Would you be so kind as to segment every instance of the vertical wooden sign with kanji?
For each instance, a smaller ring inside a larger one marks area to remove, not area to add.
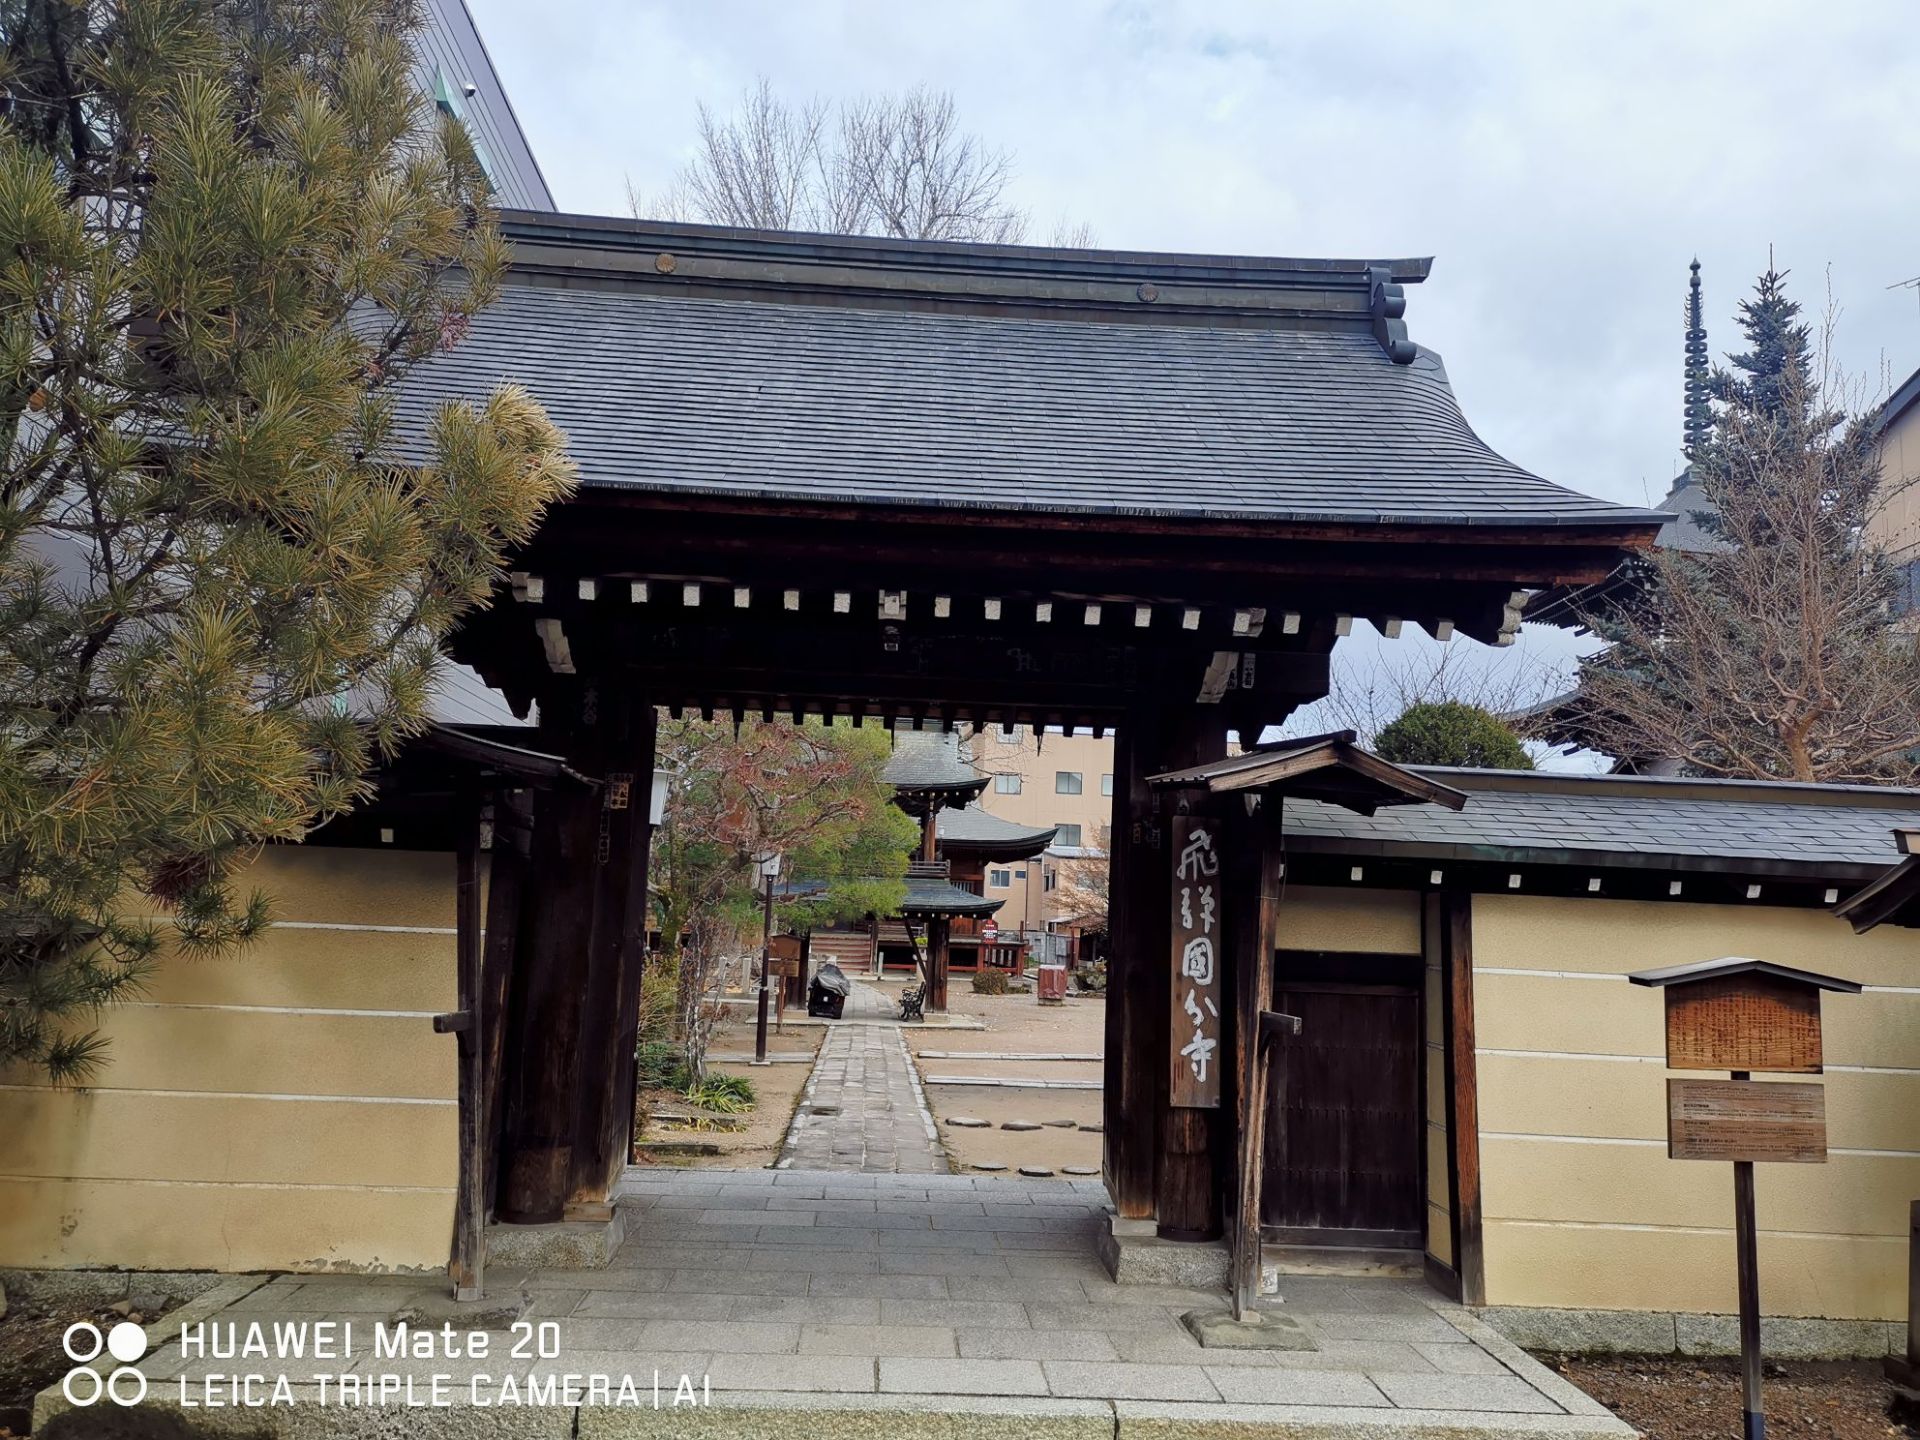
[[[1222,1032],[1220,962],[1221,953],[1221,823],[1215,818],[1179,814],[1172,820],[1172,1053],[1170,1105],[1188,1108],[1218,1108],[1221,1102],[1220,1043]]]

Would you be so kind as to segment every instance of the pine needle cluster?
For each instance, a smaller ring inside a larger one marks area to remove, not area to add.
[[[508,253],[489,213],[490,184],[468,136],[418,90],[414,46],[424,20],[417,0],[0,0],[0,1059],[81,1082],[102,1059],[97,1012],[137,991],[165,952],[221,953],[258,935],[270,918],[267,898],[238,892],[234,876],[260,844],[294,840],[368,795],[370,769],[422,726],[443,637],[464,612],[488,599],[502,556],[573,483],[563,438],[528,394],[511,386],[444,406],[421,426],[401,422],[394,395],[409,371],[456,343],[498,289]]]

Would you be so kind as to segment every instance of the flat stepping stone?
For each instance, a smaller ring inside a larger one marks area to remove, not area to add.
[[[997,1162],[974,1162],[970,1168],[977,1171],[990,1172],[1004,1172],[1008,1168],[1005,1164]]]
[[[1063,1167],[1063,1173],[1070,1176],[1081,1177],[1089,1177],[1096,1176],[1101,1173],[1099,1169],[1092,1167],[1076,1166]]]
[[[1047,1127],[1069,1129],[1076,1128],[1077,1122],[1071,1119],[1053,1119],[1043,1122]]]
[[[1022,1120],[1011,1120],[1002,1123],[999,1128],[1005,1131],[1018,1132],[1028,1132],[1037,1131],[1043,1128],[1039,1123]]]
[[[1103,1133],[1103,1125],[1098,1123],[1092,1124],[1082,1124],[1077,1127],[1080,1132],[1087,1133]]]
[[[947,1123],[952,1126],[962,1128],[990,1128],[990,1122],[982,1118],[969,1116],[954,1116],[948,1118]]]
[[[1034,1166],[1021,1166],[1018,1173],[1024,1177],[1035,1178],[1051,1178],[1055,1174],[1052,1170],[1044,1167]]]

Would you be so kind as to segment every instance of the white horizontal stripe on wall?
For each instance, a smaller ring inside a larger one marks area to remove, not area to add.
[[[1482,1140],[1534,1141],[1563,1144],[1651,1146],[1666,1148],[1669,1142],[1664,1139],[1562,1135],[1533,1133],[1482,1131]],[[1827,1154],[1857,1157],[1899,1158],[1920,1158],[1920,1151],[1830,1147]]]
[[[1664,1056],[1488,1048],[1476,1048],[1476,1055],[1498,1057],[1643,1064],[1665,1068]],[[1920,1074],[1920,1067],[1900,1067],[1829,1064],[1823,1066],[1823,1073],[1910,1075]],[[1692,1075],[1707,1073],[1688,1071],[1679,1073]]]
[[[1476,1055],[1509,1058],[1521,1058],[1649,1064],[1664,1067],[1664,1057],[1619,1054],[1482,1048],[1476,1047]]]
[[[288,920],[274,919],[269,922],[267,929],[280,929],[457,936],[457,928],[444,926],[418,926]],[[178,923],[176,917],[160,916],[135,917],[149,923],[161,925]]]
[[[1564,1220],[1543,1220],[1487,1215],[1485,1220],[1516,1228],[1569,1229],[1716,1236],[1730,1235],[1733,1227],[1710,1227],[1637,1223]],[[1905,1235],[1891,1235],[1874,1232],[1815,1232],[1773,1229],[1762,1224],[1759,1233],[1782,1238],[1798,1238],[1819,1241],[1865,1241],[1899,1246],[1904,1250],[1907,1240]]]
[[[23,1184],[66,1184],[109,1185],[212,1190],[295,1191],[336,1191],[356,1193],[451,1195],[455,1193],[455,1187],[289,1182],[192,1181],[133,1177],[51,1176],[24,1176],[0,1175],[0,1182]]]
[[[171,1098],[227,1100],[231,1099],[282,1102],[455,1107],[458,1102],[453,1098],[434,1098],[224,1091],[207,1091],[112,1086],[75,1087],[68,1091],[45,1085],[0,1084],[0,1091],[48,1093],[138,1095]]]
[[[1576,971],[1475,965],[1474,970],[1475,975],[1498,975],[1579,980],[1614,981],[1626,982],[1627,976],[1622,973]]]
[[[259,1014],[375,1018],[403,1018],[431,1020],[441,1012],[420,1010],[370,1009],[202,1002],[126,1001],[114,1003],[125,1008],[141,1008],[174,1011],[206,1011]]]
[[[1577,971],[1515,967],[1482,966],[1477,965],[1473,972],[1478,975],[1494,975],[1574,980],[1627,982],[1628,977],[1626,973]],[[1904,995],[1920,995],[1920,987],[1865,984],[1863,993],[1878,993]]]

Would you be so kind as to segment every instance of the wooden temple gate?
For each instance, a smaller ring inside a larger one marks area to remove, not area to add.
[[[1251,740],[1327,690],[1329,652],[1356,619],[1501,642],[1517,628],[1522,588],[1601,579],[1660,519],[1558,490],[1491,453],[1465,425],[1436,359],[1405,340],[1400,282],[1424,278],[1425,262],[1256,261],[831,239],[509,213],[514,278],[446,369],[522,378],[570,433],[583,484],[515,559],[511,585],[457,636],[453,651],[539,724],[526,744],[603,783],[538,793],[514,921],[488,927],[487,986],[505,998],[502,1051],[485,1087],[501,1098],[493,1213],[523,1224],[604,1215],[629,1147],[648,850],[647,805],[655,713],[862,717],[894,723],[1085,727],[1115,736],[1104,1170],[1117,1212],[1186,1238],[1220,1233],[1240,1129],[1213,1112],[1172,1104],[1169,848],[1183,793],[1154,779],[1223,759],[1231,731]],[[1247,1063],[1238,1012],[1219,1055],[1224,1074]]]

